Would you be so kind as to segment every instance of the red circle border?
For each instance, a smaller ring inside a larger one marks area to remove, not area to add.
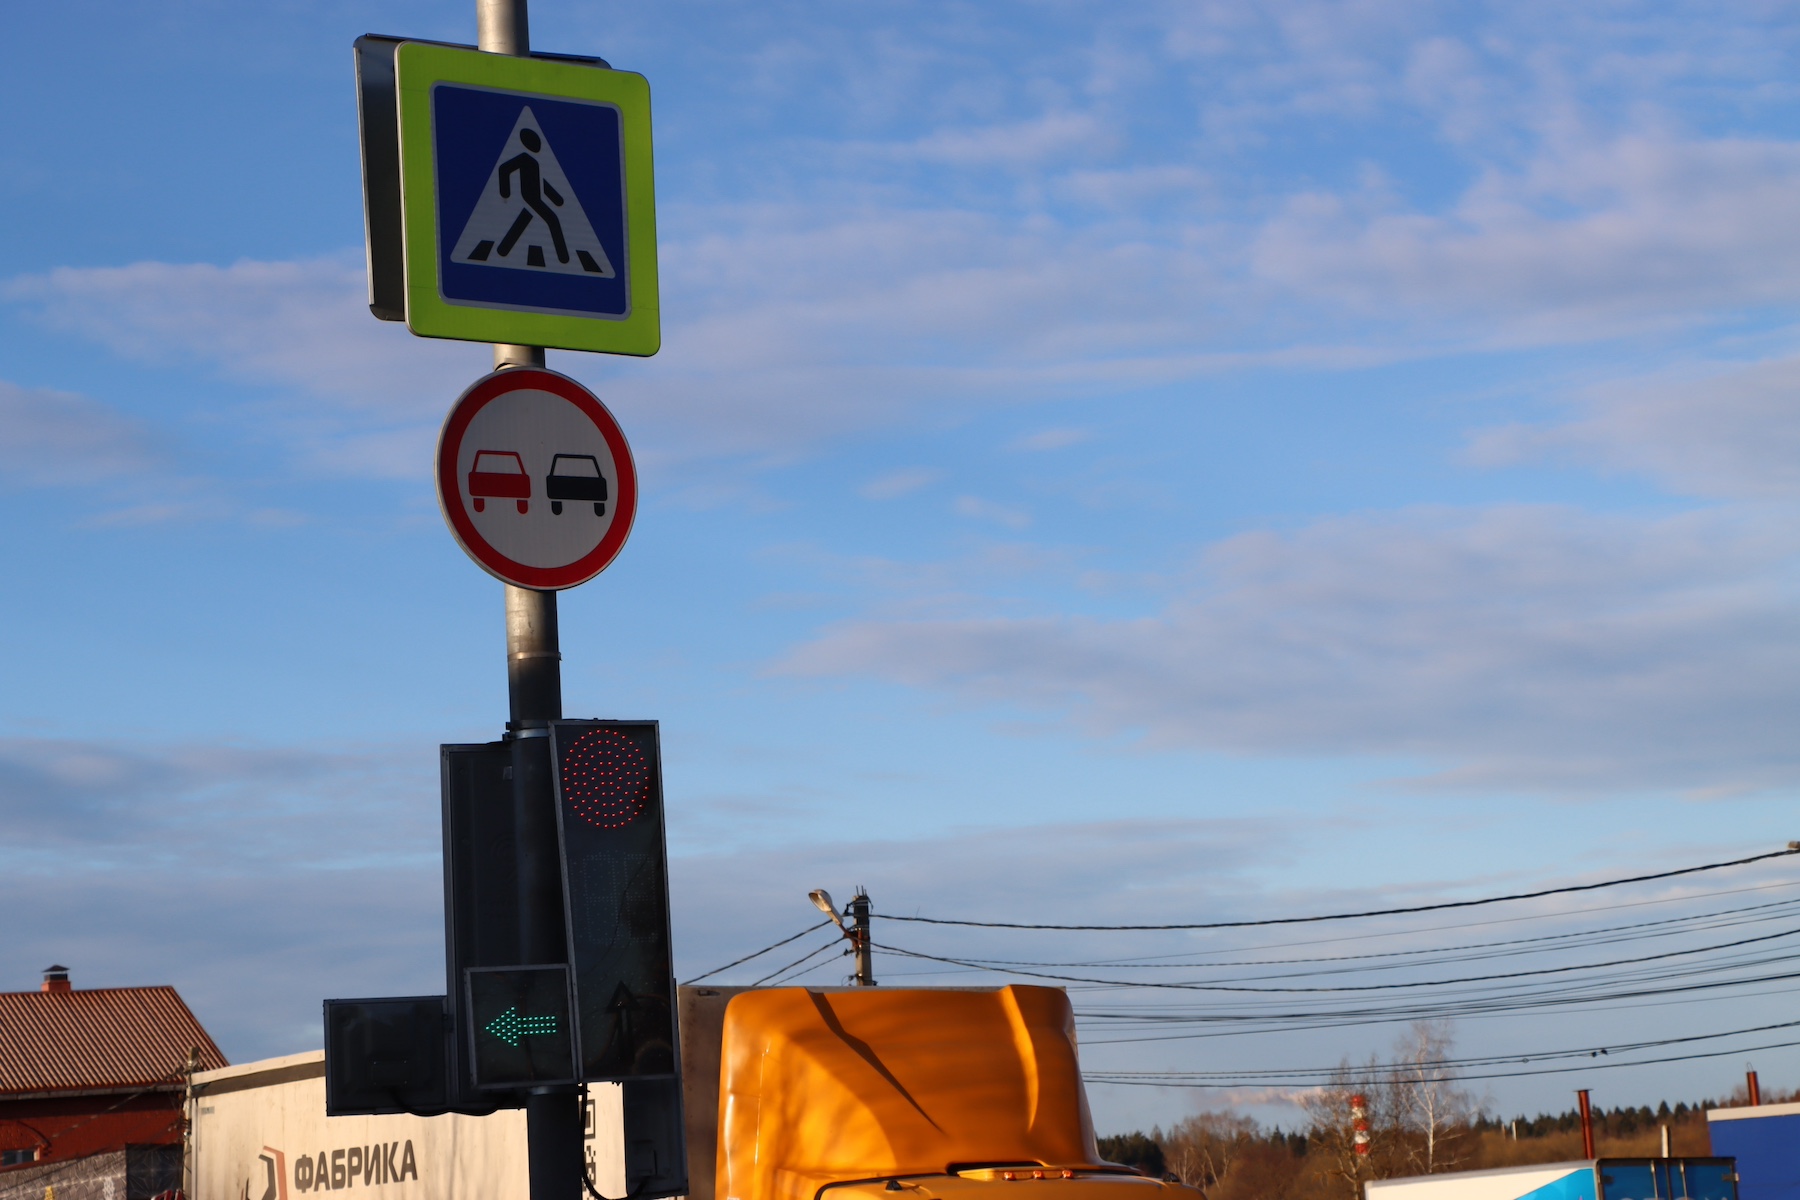
[[[638,492],[635,464],[621,427],[603,403],[579,382],[560,373],[537,367],[514,367],[493,372],[472,384],[453,406],[440,433],[437,455],[437,488],[441,511],[459,545],[483,570],[509,584],[539,590],[565,590],[587,582],[604,570],[620,552],[635,520]],[[481,536],[465,508],[457,481],[457,460],[463,436],[475,415],[490,401],[519,390],[538,390],[554,394],[579,407],[602,433],[619,475],[614,520],[598,545],[584,557],[562,568],[541,568],[519,563],[498,551]]]

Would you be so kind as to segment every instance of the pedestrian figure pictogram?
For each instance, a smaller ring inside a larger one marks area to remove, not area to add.
[[[610,279],[616,272],[529,105],[523,105],[479,199],[451,253],[452,262]]]

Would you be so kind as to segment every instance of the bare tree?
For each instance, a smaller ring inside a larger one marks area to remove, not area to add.
[[[1458,1072],[1449,1062],[1454,1042],[1452,1025],[1445,1020],[1415,1022],[1395,1046],[1395,1060],[1391,1070],[1390,1085],[1394,1122],[1402,1133],[1402,1152],[1409,1168],[1418,1174],[1450,1169],[1462,1161],[1464,1140],[1480,1109],[1469,1092],[1458,1085]]]
[[[1347,1195],[1358,1198],[1363,1180],[1393,1176],[1398,1127],[1392,1072],[1372,1058],[1364,1067],[1353,1068],[1347,1060],[1334,1072],[1331,1082],[1297,1098],[1308,1119],[1308,1141],[1321,1156],[1323,1164],[1318,1173],[1322,1182],[1341,1180]],[[1358,1151],[1355,1124],[1359,1098],[1369,1136],[1365,1150]]]
[[[1173,1126],[1161,1139],[1166,1166],[1186,1184],[1204,1189],[1215,1188],[1230,1176],[1233,1165],[1261,1131],[1252,1118],[1233,1112],[1206,1111],[1189,1117]]]

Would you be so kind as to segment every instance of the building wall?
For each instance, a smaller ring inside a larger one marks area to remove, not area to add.
[[[0,1100],[0,1150],[38,1148],[38,1162],[63,1161],[105,1151],[117,1151],[128,1145],[177,1144],[181,1141],[182,1100],[179,1089],[145,1093],[113,1093]]]
[[[56,1200],[145,1200],[181,1185],[181,1151],[178,1145],[157,1146],[131,1146],[76,1159],[15,1168],[0,1173],[0,1200],[42,1200],[49,1195]]]
[[[438,1116],[326,1117],[322,1051],[196,1074],[193,1127],[188,1166],[190,1200],[316,1200],[323,1192],[339,1200],[529,1200],[524,1112],[509,1110],[484,1117]],[[598,1189],[611,1197],[624,1195],[618,1087],[592,1086],[586,1146]],[[337,1191],[355,1192],[355,1196],[335,1197]]]

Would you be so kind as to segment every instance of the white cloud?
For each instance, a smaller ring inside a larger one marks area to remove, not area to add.
[[[377,321],[367,312],[360,255],[295,262],[239,261],[228,266],[143,262],[116,268],[60,268],[42,275],[15,278],[0,288],[0,296],[32,312],[52,329],[84,337],[134,361],[161,365],[204,364],[231,380],[300,393],[305,403],[259,407],[254,419],[263,432],[297,446],[315,467],[334,472],[394,477],[420,477],[428,471],[430,441],[443,414],[460,391],[487,369],[487,348],[413,338],[402,327]]]
[[[1092,440],[1093,434],[1091,430],[1076,428],[1061,427],[1042,430],[1022,437],[1012,443],[1012,449],[1031,452],[1045,452],[1063,449]]]
[[[1069,172],[1056,181],[1055,188],[1059,193],[1086,204],[1124,214],[1133,214],[1163,201],[1216,202],[1222,190],[1217,180],[1194,167],[1182,164],[1135,166],[1111,169],[1086,168]]]
[[[146,428],[113,408],[77,394],[48,389],[25,388],[0,379],[0,479],[32,486],[90,486],[113,484],[159,465],[160,457]]]
[[[828,439],[888,424],[924,409],[1044,389],[1093,388],[1093,379],[1056,380],[1068,362],[1144,340],[1132,317],[1076,321],[1075,291],[1103,279],[1120,304],[1151,317],[1156,305],[1133,279],[1168,268],[1139,247],[1099,247],[1074,258],[1053,230],[1019,234],[972,213],[873,212],[821,221],[813,209],[735,209],[713,213],[708,233],[664,245],[665,350],[646,365],[597,356],[553,355],[551,364],[582,377],[622,414],[652,461],[727,455],[793,455]],[[3,295],[50,325],[142,362],[209,364],[230,379],[291,391],[297,400],[255,414],[324,470],[404,477],[423,473],[436,424],[459,391],[486,370],[486,347],[419,339],[368,316],[360,266],[346,256],[308,262],[241,262],[231,265],[142,263],[120,268],[67,268],[6,283]]]
[[[1471,337],[1474,322],[1494,322],[1487,341],[1539,343],[1593,339],[1673,321],[1715,320],[1727,312],[1800,300],[1800,230],[1782,216],[1800,203],[1800,143],[1742,139],[1695,141],[1634,135],[1556,146],[1513,174],[1490,168],[1442,216],[1404,207],[1379,185],[1360,194],[1318,192],[1294,197],[1258,234],[1252,257],[1257,274],[1301,295],[1371,318],[1391,314]]]
[[[1800,293],[1800,237],[1781,216],[1800,199],[1800,147],[1785,143],[1627,138],[1547,156],[1512,174],[1490,170],[1443,216],[1404,207],[1384,195],[1298,194],[1261,227],[1157,225],[1126,232],[1038,218],[1022,223],[951,208],[873,209],[825,214],[811,207],[745,205],[683,211],[668,224],[694,232],[664,239],[665,351],[645,365],[570,355],[561,362],[595,383],[646,432],[652,455],[789,454],[828,439],[959,405],[1156,383],[1270,363],[1392,358],[1496,340],[1564,341],[1790,299]],[[360,439],[338,450],[348,469],[372,470],[411,454],[459,389],[486,367],[481,348],[419,340],[367,316],[358,263],[346,257],[301,263],[157,264],[53,272],[8,283],[5,294],[54,325],[139,359],[211,361],[231,378],[295,389],[328,402],[309,431],[304,412],[287,414],[306,439]],[[1370,321],[1408,333],[1372,336]]]
[[[250,839],[232,853],[294,864],[330,865],[365,860],[404,828],[426,829],[403,811],[376,801],[376,793],[389,800],[407,768],[386,750],[328,753],[249,745],[197,743],[153,746],[54,738],[0,737],[0,811],[9,827],[28,835],[0,849],[0,862],[58,847],[81,847],[83,855],[121,855],[144,862],[176,861],[190,853],[189,833],[204,828],[223,845],[240,836]],[[258,842],[256,832],[320,817],[335,823],[352,815],[375,838],[362,846],[352,841],[302,842],[282,847],[279,838]],[[344,798],[351,787],[363,792],[356,802]],[[401,857],[419,853],[414,845],[400,849]]]
[[[1560,343],[1705,320],[1800,298],[1800,232],[1785,216],[1800,200],[1800,143],[1633,134],[1602,140],[1570,134],[1511,167],[1490,164],[1443,210],[1403,202],[1377,170],[1361,190],[1293,192],[1265,217],[1173,218],[1146,192],[1133,220],[1090,223],[947,207],[939,196],[892,199],[887,207],[740,203],[669,209],[662,254],[665,351],[645,364],[595,356],[553,355],[621,412],[649,464],[743,455],[776,462],[882,426],[948,419],[979,405],[1098,394],[1274,365],[1324,369],[1493,346]],[[487,368],[483,347],[417,339],[366,314],[360,262],[347,255],[314,261],[67,268],[6,283],[3,296],[56,327],[145,362],[206,362],[229,378],[294,392],[263,424],[319,469],[360,474],[422,476],[436,422],[459,390]],[[1425,50],[1441,80],[1449,49]]]
[[[1690,366],[1646,378],[1616,381],[1587,389],[1574,399],[1575,417],[1559,423],[1509,426],[1481,431],[1471,447],[1475,462],[1500,465],[1550,455],[1569,455],[1610,468],[1647,473],[1677,491],[1704,496],[1757,500],[1790,499],[1800,496],[1800,358],[1786,357],[1727,368]]]
[[[442,887],[436,805],[417,801],[436,779],[432,755],[375,747],[330,754],[280,747],[189,742],[147,745],[41,737],[0,738],[0,817],[11,834],[0,848],[0,904],[9,914],[13,962],[68,962],[80,987],[174,983],[234,1060],[317,1047],[319,1000],[326,995],[431,993],[443,986],[438,922]]]
[[[1046,114],[1035,119],[1003,125],[942,129],[893,151],[900,156],[970,168],[993,167],[1015,168],[1078,154],[1089,156],[1102,152],[1112,140],[1104,125],[1091,114],[1062,112]]]
[[[216,364],[228,377],[254,383],[288,386],[390,417],[415,418],[440,414],[469,379],[466,367],[485,349],[412,338],[402,326],[377,321],[367,312],[361,257],[343,256],[296,262],[239,261],[228,266],[142,262],[117,268],[60,268],[43,275],[17,278],[4,285],[5,298],[35,310],[50,327],[85,336],[126,357],[152,363],[195,361]]]
[[[1740,515],[1700,513],[1658,520],[1601,517],[1556,508],[1516,507],[1477,512],[1431,511],[1327,520],[1293,534],[1255,533],[1228,539],[1209,550],[1196,584],[1158,611],[1133,619],[971,615],[927,620],[855,620],[832,628],[787,656],[780,669],[803,676],[868,676],[1062,714],[1098,732],[1137,731],[1151,744],[1259,754],[1364,755],[1418,760],[1434,786],[1482,785],[1561,789],[1662,788],[1700,793],[1800,784],[1800,757],[1789,735],[1800,694],[1800,624],[1794,573],[1800,536]]]
[[[1017,507],[1005,505],[985,498],[971,495],[962,495],[955,500],[954,509],[959,516],[992,522],[1014,530],[1027,528],[1031,523],[1031,513]]]
[[[910,494],[939,480],[943,473],[935,468],[914,467],[895,470],[869,481],[859,489],[859,494],[865,498],[875,500],[891,500]]]

